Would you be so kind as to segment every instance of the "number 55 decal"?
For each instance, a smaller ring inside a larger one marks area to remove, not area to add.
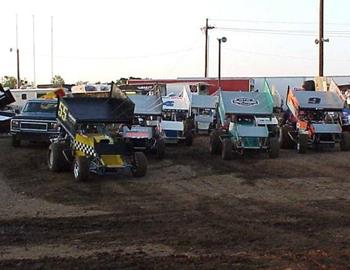
[[[58,114],[59,118],[63,121],[66,121],[67,119],[67,113],[68,109],[67,108],[64,104],[60,102],[58,110]]]

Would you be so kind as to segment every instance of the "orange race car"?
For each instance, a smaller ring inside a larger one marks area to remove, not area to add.
[[[305,153],[308,148],[319,148],[322,146],[334,147],[339,142],[341,150],[345,151],[350,150],[350,132],[343,131],[341,123],[342,113],[344,106],[343,100],[336,92],[324,91],[307,91],[303,89],[288,89],[286,103],[288,110],[286,111],[281,124],[280,137],[280,144],[281,148],[292,148],[296,147],[299,153]]]

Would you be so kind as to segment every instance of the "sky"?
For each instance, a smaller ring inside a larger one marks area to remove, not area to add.
[[[318,73],[318,47],[315,43],[318,33],[319,0],[175,0],[101,0],[97,1],[57,0],[2,0],[0,22],[1,33],[0,52],[0,77],[7,75],[16,76],[16,13],[18,18],[18,46],[20,53],[20,67],[21,77],[34,82],[33,31],[33,15],[35,30],[35,73],[36,83],[49,83],[51,79],[51,15],[53,19],[53,75],[60,74],[68,84],[79,81],[106,82],[124,77],[161,78],[204,77],[204,35],[201,29],[205,24],[205,19],[209,17],[209,24],[216,28],[209,31],[209,76],[217,77],[218,63],[218,43],[217,38],[226,37],[228,42],[222,44],[222,76],[230,77],[283,76],[312,76]],[[325,37],[330,39],[330,43],[325,43],[325,75],[350,75],[350,29],[350,18],[347,13],[350,8],[350,0],[325,0]]]

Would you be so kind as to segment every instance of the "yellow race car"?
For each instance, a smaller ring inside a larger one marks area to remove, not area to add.
[[[66,97],[58,99],[58,106],[57,119],[61,128],[61,132],[59,137],[52,141],[48,153],[48,166],[51,171],[57,172],[65,170],[72,169],[74,178],[79,181],[84,181],[88,178],[90,173],[95,173],[101,175],[123,169],[130,169],[132,174],[136,177],[141,177],[145,175],[147,171],[147,159],[143,152],[135,152],[131,144],[114,130],[120,130],[120,126],[131,126],[134,116],[134,105],[132,101],[125,96],[116,98],[77,97],[71,98]]]

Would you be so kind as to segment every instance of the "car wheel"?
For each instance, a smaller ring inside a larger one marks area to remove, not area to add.
[[[73,174],[76,181],[82,182],[87,180],[89,176],[89,170],[90,166],[89,161],[86,157],[76,157],[74,161],[73,168]]]

